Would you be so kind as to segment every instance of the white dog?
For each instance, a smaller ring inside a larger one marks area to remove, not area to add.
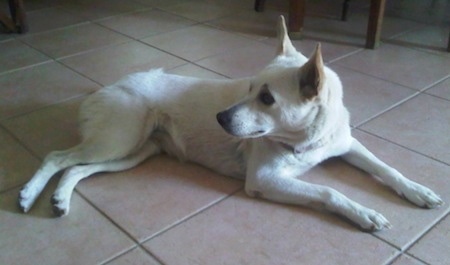
[[[163,152],[183,160],[195,162],[227,176],[245,179],[245,190],[248,195],[284,203],[311,206],[321,206],[332,212],[345,216],[365,230],[375,230],[392,227],[380,213],[356,203],[337,191],[328,187],[307,183],[295,178],[329,157],[341,156],[349,163],[379,177],[385,184],[420,207],[435,208],[443,203],[439,196],[429,189],[406,178],[400,173],[379,160],[351,135],[348,113],[342,102],[342,87],[338,76],[323,64],[319,44],[309,60],[294,48],[287,34],[284,18],[280,17],[278,54],[274,60],[256,76],[237,80],[207,80],[166,74],[161,69],[129,75],[115,84],[92,94],[81,106],[80,115],[82,143],[65,151],[52,151],[45,159],[42,166],[20,192],[19,203],[24,213],[29,210],[52,176],[59,171],[67,168],[52,198],[54,213],[59,216],[68,214],[70,199],[74,188],[79,181],[97,172],[125,170],[135,166],[149,157]]]

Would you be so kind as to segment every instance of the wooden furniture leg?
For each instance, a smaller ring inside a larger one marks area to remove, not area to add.
[[[255,0],[255,2],[254,7],[255,11],[259,12],[263,12],[264,10],[265,0]]]
[[[25,10],[23,4],[23,0],[8,0],[9,8],[11,14],[11,18],[1,13],[0,14],[0,22],[3,23],[6,27],[8,31],[13,32],[24,33],[28,31],[28,23],[27,25]]]
[[[450,52],[450,32],[449,35],[447,47],[447,51]]]
[[[379,46],[381,33],[382,24],[384,13],[386,0],[371,0],[370,9],[369,19],[368,23],[366,39],[366,48],[373,49]]]
[[[341,20],[343,21],[347,21],[348,10],[349,6],[349,1],[351,0],[344,0],[343,4],[342,5]]]
[[[290,0],[289,3],[289,18],[288,23],[289,35],[293,38],[299,38],[303,29],[305,13],[306,0]]]

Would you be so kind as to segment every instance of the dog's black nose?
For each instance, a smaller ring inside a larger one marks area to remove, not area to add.
[[[225,112],[221,112],[216,115],[217,120],[220,125],[224,127],[225,126],[230,123],[230,118],[227,112],[223,111]]]

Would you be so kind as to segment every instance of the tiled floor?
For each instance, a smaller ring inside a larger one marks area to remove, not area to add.
[[[0,264],[163,264],[168,265],[181,264],[309,264],[448,264],[450,256],[450,53],[444,53],[449,31],[450,1],[392,1],[384,25],[382,46],[375,51],[363,49],[368,0],[351,1],[349,22],[338,21],[339,6],[328,1],[311,1],[303,40],[293,42],[300,51],[309,54],[319,39],[322,43],[325,62],[340,75],[345,87],[345,101],[351,113],[355,136],[377,155],[409,177],[436,190],[447,203],[439,209],[429,210],[418,209],[400,198],[366,174],[349,166],[339,159],[327,161],[303,176],[305,180],[334,187],[360,203],[384,213],[394,226],[391,230],[372,233],[363,233],[340,217],[299,207],[286,206],[247,198],[243,190],[243,183],[217,174],[196,165],[183,164],[164,156],[153,158],[132,170],[110,174],[99,174],[80,183],[72,200],[69,217],[53,218],[49,201],[57,179],[53,180],[29,214],[20,213],[16,203],[19,189],[29,179],[48,151],[68,148],[77,142],[77,110],[81,101],[90,93],[128,73],[159,66],[178,74],[217,78],[236,78],[254,74],[271,59],[275,51],[275,26],[278,15],[286,13],[287,1],[268,1],[265,13],[252,12],[253,0],[26,0],[31,32],[24,35],[0,34]],[[441,16],[434,26],[422,23],[433,12]],[[407,2],[412,6],[401,7]]]

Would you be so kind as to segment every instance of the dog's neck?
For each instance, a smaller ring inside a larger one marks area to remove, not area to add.
[[[280,142],[279,142],[281,146],[293,153],[295,154],[299,154],[307,152],[316,150],[321,148],[328,144],[330,141],[329,137],[325,137],[311,143],[296,145],[290,145],[286,143]]]

